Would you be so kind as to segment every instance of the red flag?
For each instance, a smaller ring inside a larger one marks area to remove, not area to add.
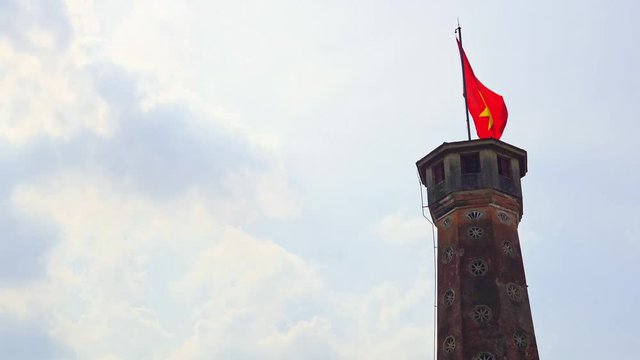
[[[470,65],[465,53],[459,40],[457,39],[459,50],[462,56],[463,68],[465,79],[466,94],[469,111],[474,121],[478,137],[481,138],[491,138],[500,139],[507,122],[508,112],[502,96],[492,91],[483,85],[476,77]]]

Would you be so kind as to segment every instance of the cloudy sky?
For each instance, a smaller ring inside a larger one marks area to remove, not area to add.
[[[424,0],[320,1],[6,0],[0,1],[0,354],[6,359],[345,359],[433,359],[433,255],[431,227],[421,216],[415,161],[443,142],[463,140],[466,135],[458,55],[453,34],[457,16],[463,25],[465,48],[479,79],[505,97],[510,116],[503,140],[529,151],[529,173],[523,181],[525,215],[519,228],[539,349],[543,359],[637,359],[640,239],[638,232],[640,161],[637,154],[640,51],[636,23],[640,6],[628,1],[475,1],[439,2]]]

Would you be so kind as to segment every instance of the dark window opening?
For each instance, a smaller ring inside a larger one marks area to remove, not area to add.
[[[445,177],[444,172],[444,166],[443,162],[439,162],[439,163],[433,166],[432,169],[433,178],[435,185],[439,184],[443,182]]]
[[[481,170],[479,153],[460,154],[461,161],[462,173],[463,174],[479,173]]]
[[[498,163],[498,171],[499,175],[506,176],[504,177],[512,178],[511,161],[511,159],[504,157],[500,156],[499,155],[497,159]]]

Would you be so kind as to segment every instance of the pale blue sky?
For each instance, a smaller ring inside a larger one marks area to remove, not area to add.
[[[443,142],[466,139],[459,60],[453,31],[458,17],[463,28],[464,45],[477,76],[489,87],[504,96],[510,115],[502,140],[529,151],[529,174],[523,179],[524,211],[520,234],[539,351],[543,359],[637,359],[632,346],[638,335],[640,241],[636,233],[640,162],[636,156],[639,51],[635,23],[640,6],[626,1],[511,2],[507,1],[176,1],[6,0],[0,3],[0,229],[0,352],[10,359],[368,359],[432,359],[433,262],[430,226],[421,216],[415,161]]]

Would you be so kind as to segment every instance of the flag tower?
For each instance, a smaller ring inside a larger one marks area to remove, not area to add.
[[[517,228],[523,214],[521,180],[527,171],[527,155],[524,150],[495,139],[481,139],[442,144],[416,163],[422,184],[426,186],[429,211],[438,230],[437,243],[437,359],[492,360],[538,359],[538,355]]]
[[[527,174],[527,154],[525,150],[498,140],[506,123],[506,108],[501,96],[490,91],[475,78],[459,41],[468,112],[473,116],[479,139],[455,142],[443,143],[416,163],[421,183],[426,187],[428,208],[438,230],[437,243],[437,360],[539,360],[518,233],[518,226],[523,214],[521,179]],[[488,124],[498,127],[499,132],[486,132]]]

